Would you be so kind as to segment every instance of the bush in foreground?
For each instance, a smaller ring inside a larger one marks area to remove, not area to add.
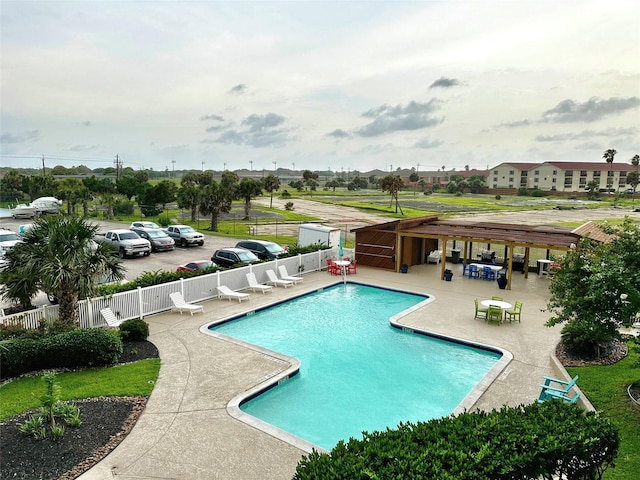
[[[122,340],[125,341],[135,342],[136,341],[142,341],[146,340],[149,334],[149,326],[144,320],[140,319],[132,319],[124,321],[120,324],[119,329],[121,336]]]
[[[398,429],[363,434],[363,440],[351,439],[346,443],[340,441],[329,454],[314,451],[299,462],[294,479],[301,480],[355,479],[359,478],[466,479],[478,480],[555,478],[560,479],[599,479],[607,468],[612,466],[618,452],[619,440],[617,429],[606,419],[593,412],[585,412],[575,405],[570,405],[557,401],[549,401],[539,405],[535,403],[527,406],[503,407],[500,411],[465,413],[455,417],[446,417],[425,422],[399,424]]]

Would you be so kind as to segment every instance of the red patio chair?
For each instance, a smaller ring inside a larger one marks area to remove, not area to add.
[[[349,266],[347,266],[347,274],[356,274],[357,272],[357,261],[355,258]]]
[[[335,264],[331,258],[327,258],[327,266],[328,266],[327,270],[329,274],[334,275],[341,275],[340,268],[336,265]]]

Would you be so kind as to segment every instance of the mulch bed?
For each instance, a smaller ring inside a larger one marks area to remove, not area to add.
[[[147,397],[101,397],[73,402],[80,408],[82,424],[78,427],[65,427],[65,433],[63,437],[55,441],[50,438],[35,440],[19,432],[19,425],[29,417],[30,413],[22,414],[0,423],[0,478],[28,480],[69,480],[74,479],[97,463],[116,447],[132,429],[147,403]],[[120,363],[127,363],[148,358],[159,358],[158,350],[150,341],[125,343]]]

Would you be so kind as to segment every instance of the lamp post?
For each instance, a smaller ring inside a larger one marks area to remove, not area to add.
[[[272,163],[274,164],[274,173],[276,173],[277,169],[277,161],[273,161]]]

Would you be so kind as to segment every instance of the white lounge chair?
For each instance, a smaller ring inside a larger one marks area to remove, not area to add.
[[[270,285],[277,286],[282,286],[286,288],[289,286],[294,284],[294,282],[287,280],[283,280],[278,278],[273,270],[269,269],[264,273],[266,273],[269,280],[266,283]]]
[[[199,305],[191,304],[187,303],[180,292],[174,292],[169,295],[174,307],[172,310],[179,310],[181,315],[183,310],[189,311],[192,316],[195,310],[204,313],[203,306]]]
[[[442,256],[442,251],[436,250],[432,250],[429,254],[427,258],[427,263],[433,263],[437,264],[441,262]]]
[[[124,321],[119,319],[118,319],[113,311],[109,308],[105,308],[100,310],[100,312],[109,327],[117,327]]]
[[[289,275],[287,271],[286,266],[283,265],[278,267],[279,272],[281,280],[287,280],[292,282],[296,284],[303,281],[302,277],[293,276]]]
[[[223,285],[224,286],[218,286],[217,288],[220,298],[227,298],[230,302],[232,298],[233,299],[238,299],[239,303],[243,300],[249,300],[250,296],[249,294],[237,292],[232,290],[228,287]]]
[[[274,286],[263,284],[259,284],[254,273],[247,273],[246,276],[249,286],[249,287],[253,292],[260,291],[264,294],[267,291],[272,292]]]

